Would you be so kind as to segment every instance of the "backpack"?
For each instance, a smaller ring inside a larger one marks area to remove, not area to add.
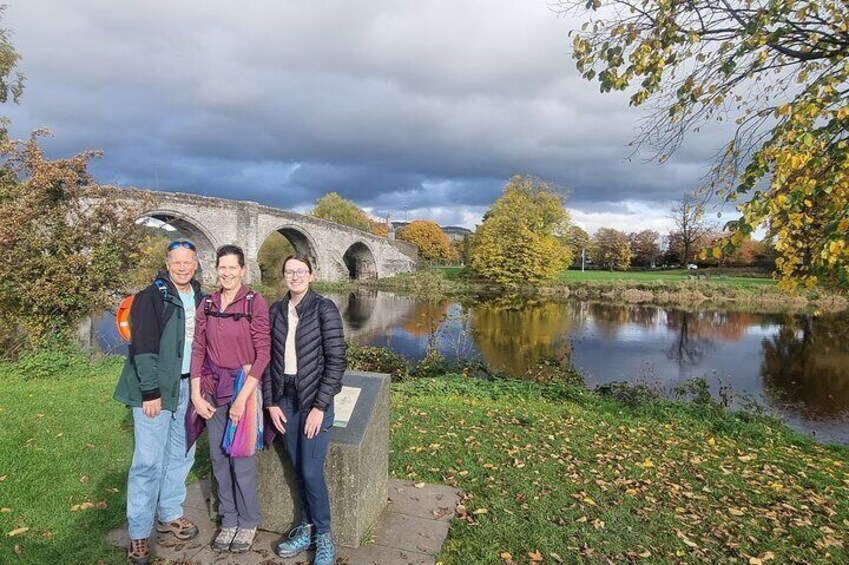
[[[131,333],[130,314],[132,305],[136,294],[132,294],[123,298],[119,304],[115,317],[117,330],[120,337],[127,342],[131,342]],[[163,319],[167,319],[170,314],[169,306],[173,308],[169,300],[169,292],[166,283],[160,279],[155,279],[154,282],[159,290],[165,305],[163,312]]]
[[[252,321],[253,301],[256,293],[250,289],[245,296],[244,311],[242,312],[222,312],[216,308],[213,312],[213,304],[211,295],[207,295],[204,299],[204,313],[207,317],[210,316],[222,318],[227,318],[232,317],[236,322],[243,318],[247,318],[249,325]]]

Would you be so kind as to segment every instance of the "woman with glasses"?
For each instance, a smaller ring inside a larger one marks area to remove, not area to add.
[[[263,377],[263,397],[270,419],[277,431],[281,434],[294,471],[301,504],[298,521],[290,536],[275,547],[277,555],[284,558],[296,556],[315,544],[315,565],[333,565],[335,552],[330,533],[330,503],[324,473],[324,462],[328,449],[334,416],[333,398],[340,391],[343,374],[346,367],[345,345],[342,321],[339,311],[333,302],[311,290],[310,285],[315,277],[310,259],[301,255],[291,255],[283,262],[283,274],[288,293],[270,308],[272,342],[271,360]]]
[[[237,245],[224,245],[216,251],[216,267],[219,289],[206,297],[197,310],[191,369],[192,401],[196,414],[205,421],[209,436],[210,457],[218,495],[218,511],[221,518],[221,529],[213,542],[213,551],[245,552],[251,547],[260,521],[257,485],[255,450],[261,439],[262,402],[258,384],[269,362],[270,350],[268,307],[265,299],[241,283],[246,271],[244,252]]]

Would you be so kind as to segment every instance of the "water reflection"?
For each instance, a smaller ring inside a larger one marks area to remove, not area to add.
[[[849,348],[846,341],[849,336],[849,316],[825,316],[817,318],[807,315],[798,317],[786,317],[784,323],[774,335],[763,340],[763,361],[761,372],[766,393],[772,400],[795,404],[813,418],[827,418],[836,416],[849,410]]]
[[[584,375],[589,386],[618,381],[648,380],[669,387],[691,378],[707,378],[715,395],[724,384],[757,400],[800,429],[816,431],[820,438],[849,443],[849,347],[849,314],[818,317],[714,311],[687,311],[643,305],[617,305],[548,299],[506,299],[467,302],[425,301],[378,291],[361,291],[330,296],[341,310],[348,338],[356,343],[389,346],[414,362],[424,357],[426,349],[433,348],[450,360],[479,355],[487,364],[520,376],[545,357],[568,358]],[[106,349],[116,342],[113,317],[107,316],[95,324]]]
[[[549,301],[527,300],[520,304],[497,302],[481,303],[472,306],[470,315],[473,340],[479,354],[487,364],[495,368],[506,370],[516,375],[522,375],[530,367],[535,365],[544,357],[562,357],[564,348],[568,347],[568,337],[575,315],[564,315],[563,305]]]

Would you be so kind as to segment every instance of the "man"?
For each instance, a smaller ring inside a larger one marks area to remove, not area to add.
[[[135,447],[128,478],[127,497],[127,513],[130,542],[127,559],[135,565],[147,565],[150,559],[149,537],[157,516],[156,530],[162,533],[171,533],[180,540],[190,540],[198,534],[198,528],[184,517],[182,507],[186,494],[185,480],[194,462],[195,448],[186,449],[185,416],[190,395],[190,364],[195,312],[203,297],[198,283],[194,279],[198,264],[195,243],[180,238],[167,244],[166,272],[160,272],[155,281],[135,296],[130,311],[131,340],[128,357],[113,397],[132,409]]]

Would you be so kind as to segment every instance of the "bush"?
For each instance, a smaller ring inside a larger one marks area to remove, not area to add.
[[[408,365],[405,359],[397,353],[387,347],[365,346],[349,343],[347,351],[348,369],[390,374],[393,382],[403,380],[408,374]]]
[[[39,350],[24,350],[17,360],[1,364],[3,374],[13,379],[30,380],[71,378],[88,375],[91,371],[92,363],[91,358],[86,354],[68,349],[58,348],[50,348]]]

